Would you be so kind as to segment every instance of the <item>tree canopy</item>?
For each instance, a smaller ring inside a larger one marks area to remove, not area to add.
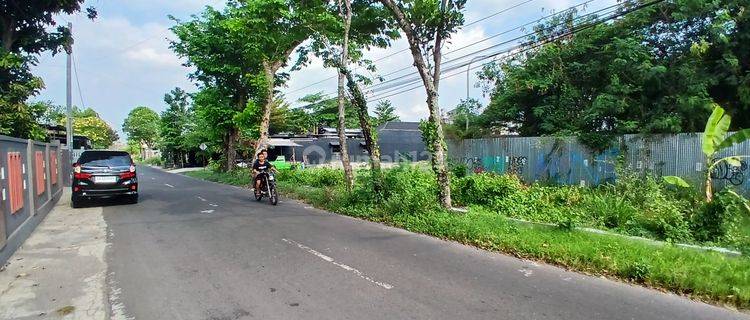
[[[387,100],[380,100],[376,105],[373,112],[375,114],[374,119],[374,123],[376,127],[391,121],[400,121],[399,116],[395,113],[395,109],[392,105],[391,101]]]
[[[671,133],[699,131],[711,111],[711,101],[723,104],[736,120],[732,125],[738,128],[750,125],[750,72],[750,24],[743,1],[730,0],[710,1],[678,0],[648,7],[628,14],[616,21],[600,24],[528,51],[502,63],[488,66],[481,74],[485,80],[495,82],[490,103],[482,116],[485,128],[505,127],[516,128],[521,135],[575,135],[594,148],[606,147],[611,136],[628,133]],[[577,12],[571,10],[536,28],[529,40],[535,42],[551,39],[556,35],[590,22],[596,18],[584,18]]]
[[[128,140],[137,142],[144,143],[150,147],[155,147],[159,137],[159,130],[160,118],[158,114],[150,108],[143,106],[139,106],[130,111],[122,126],[123,132],[128,136]]]
[[[47,50],[57,54],[71,39],[69,30],[64,26],[55,26],[54,15],[62,13],[71,14],[80,11],[83,0],[61,1],[30,1],[9,0],[0,2],[0,134],[6,134],[17,137],[43,139],[43,132],[38,124],[38,117],[45,112],[40,104],[27,104],[27,99],[39,93],[45,87],[42,79],[33,75],[29,68],[37,64],[37,55]],[[88,17],[92,19],[96,17],[96,11],[92,8],[86,9]]]
[[[178,87],[164,95],[164,101],[167,105],[167,109],[161,113],[159,129],[161,143],[160,148],[164,159],[173,164],[181,164],[187,151],[196,147],[195,145],[191,146],[185,144],[188,131],[188,123],[191,115],[189,109],[190,105],[189,96],[185,91]]]

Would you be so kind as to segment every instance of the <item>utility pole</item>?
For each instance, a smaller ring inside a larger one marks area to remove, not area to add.
[[[69,32],[71,33],[69,41],[66,45],[67,60],[66,73],[66,114],[67,118],[66,125],[66,131],[67,135],[66,140],[66,144],[68,148],[70,160],[75,162],[75,159],[72,159],[73,143],[72,113],[72,49],[73,44],[72,31],[72,23],[69,21],[68,26]]]

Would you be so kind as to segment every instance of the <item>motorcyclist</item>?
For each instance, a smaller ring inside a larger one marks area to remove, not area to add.
[[[260,172],[278,172],[274,166],[267,159],[267,150],[262,150],[258,155],[257,160],[253,163],[252,168],[254,179],[254,192],[257,197],[261,192],[261,183]]]

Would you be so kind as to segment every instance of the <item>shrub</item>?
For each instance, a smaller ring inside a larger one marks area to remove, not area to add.
[[[638,214],[638,209],[627,201],[624,197],[620,196],[613,192],[602,191],[597,192],[590,192],[584,199],[582,205],[584,209],[591,217],[595,221],[595,225],[611,229],[621,229],[633,220]]]
[[[467,176],[468,168],[468,166],[464,163],[454,161],[450,161],[448,162],[450,173],[451,171],[452,178],[457,179],[462,178]]]
[[[340,185],[344,184],[344,176],[343,171],[329,168],[316,168],[310,169],[300,170],[296,172],[297,176],[299,182],[309,186],[318,187],[328,187]]]
[[[692,231],[695,236],[696,240],[708,242],[724,243],[732,245],[737,245],[747,242],[748,236],[743,228],[745,224],[742,200],[733,195],[729,194],[727,190],[723,190],[716,194],[714,200],[708,203],[702,203],[701,207],[692,217],[690,222]]]
[[[672,196],[660,179],[650,175],[640,178],[636,174],[624,172],[619,177],[613,191],[637,209],[637,215],[628,221],[630,225],[625,228],[627,233],[635,235],[667,240],[682,241],[688,241],[692,239],[687,217],[692,208],[689,201]]]
[[[384,175],[385,186],[384,195],[385,200],[383,203],[382,209],[389,213],[396,214],[412,214],[426,210],[430,210],[438,206],[437,193],[438,188],[435,177],[433,173],[408,164],[403,164],[395,168],[386,171]]]
[[[485,173],[481,174],[476,174],[456,179],[453,185],[453,197],[457,203],[465,205],[481,205],[496,208],[500,206],[498,204],[507,198],[512,198],[519,195],[522,191],[523,185],[519,179],[514,175],[499,175],[491,173]]]
[[[161,166],[162,164],[162,159],[159,157],[150,157],[152,158],[145,159],[143,162],[144,164],[157,166]]]
[[[222,160],[209,159],[207,164],[206,169],[210,171],[217,172],[221,170],[221,164],[223,163]]]

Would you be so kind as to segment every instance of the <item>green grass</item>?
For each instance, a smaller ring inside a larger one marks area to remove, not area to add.
[[[201,170],[185,172],[185,175],[196,178],[210,181],[239,186],[250,186],[252,177],[249,169],[238,169],[228,172],[216,172],[205,169]]]
[[[287,196],[295,197],[318,207],[342,214],[387,224],[415,232],[455,241],[524,258],[542,261],[588,274],[603,275],[687,295],[693,298],[716,303],[722,303],[744,309],[750,308],[750,259],[670,246],[660,246],[619,237],[566,230],[558,228],[534,226],[516,223],[496,213],[474,207],[465,215],[436,210],[394,215],[368,204],[350,200],[340,186],[309,186],[283,181],[279,181],[279,189]],[[218,173],[195,171],[186,174],[208,180],[238,185],[247,184],[234,173]]]

